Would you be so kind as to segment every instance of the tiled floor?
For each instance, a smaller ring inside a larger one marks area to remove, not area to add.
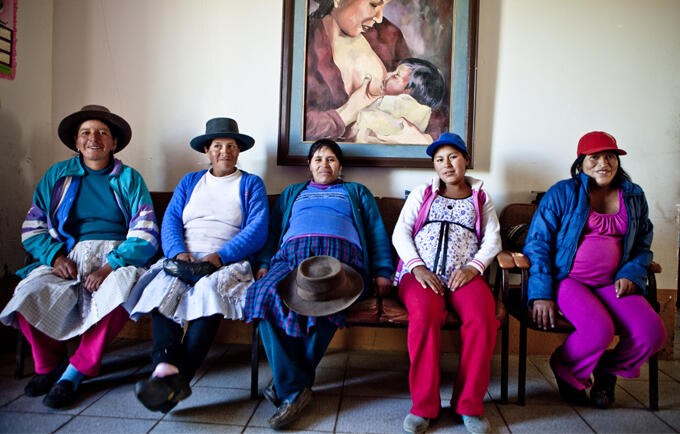
[[[215,345],[193,382],[193,394],[167,415],[146,410],[133,396],[133,383],[150,374],[149,343],[118,340],[105,357],[102,376],[83,382],[78,402],[67,410],[53,411],[41,405],[41,399],[23,396],[23,387],[29,379],[16,380],[12,378],[13,355],[9,354],[0,358],[0,432],[82,432],[93,433],[230,432],[255,433],[269,430],[267,420],[275,408],[263,399],[249,400],[249,347]],[[546,357],[531,357],[527,373],[527,406],[521,407],[513,403],[502,405],[498,403],[500,388],[500,361],[494,358],[491,382],[485,402],[486,413],[496,432],[645,432],[680,432],[680,361],[660,361],[660,410],[652,413],[645,408],[648,402],[646,366],[640,379],[618,381],[615,407],[608,410],[574,407],[561,403]],[[318,370],[314,399],[302,416],[290,429],[303,432],[372,433],[401,433],[401,422],[411,406],[408,391],[408,356],[403,352],[337,351],[326,354]],[[452,416],[448,406],[457,362],[457,354],[444,354],[441,393],[444,409],[429,432],[466,432],[461,422]],[[264,387],[272,376],[264,358],[260,368],[260,387]],[[511,360],[510,399],[515,400],[516,369],[517,358]],[[677,331],[675,355],[680,355]]]

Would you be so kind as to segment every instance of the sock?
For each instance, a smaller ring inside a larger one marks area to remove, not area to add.
[[[70,362],[68,366],[58,381],[67,380],[74,384],[74,391],[78,387],[85,375],[79,372]]]
[[[179,373],[179,371],[177,367],[169,363],[161,362],[156,367],[152,375],[153,377],[157,377],[161,378],[167,376]]]

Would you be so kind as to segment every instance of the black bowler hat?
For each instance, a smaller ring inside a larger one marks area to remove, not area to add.
[[[63,143],[76,152],[75,139],[78,129],[83,122],[94,119],[99,120],[107,124],[113,136],[117,138],[117,145],[114,154],[125,148],[130,141],[132,132],[129,124],[121,117],[115,114],[111,113],[109,109],[100,105],[86,105],[80,110],[65,117],[60,123],[58,130],[58,134]]]
[[[254,139],[247,135],[239,133],[238,125],[236,121],[230,118],[220,118],[209,119],[206,124],[206,133],[202,135],[198,136],[191,140],[190,145],[194,150],[204,153],[204,147],[209,146],[212,141],[217,138],[231,138],[235,139],[241,152],[248,150],[254,145]]]

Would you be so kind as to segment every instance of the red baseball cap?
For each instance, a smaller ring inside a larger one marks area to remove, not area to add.
[[[627,153],[625,150],[618,148],[616,140],[613,136],[605,132],[599,131],[593,131],[582,136],[578,143],[577,152],[577,157],[583,154],[588,155],[604,151],[610,151],[620,155],[626,155]]]

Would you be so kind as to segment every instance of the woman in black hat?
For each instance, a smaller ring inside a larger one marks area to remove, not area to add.
[[[237,123],[230,118],[213,118],[206,123],[206,133],[193,139],[190,144],[194,150],[207,154],[212,169],[187,174],[176,188],[164,216],[161,235],[163,251],[167,259],[162,259],[141,278],[130,299],[138,300],[131,312],[132,319],[136,320],[143,314],[151,313],[153,320],[153,340],[152,357],[154,368],[151,378],[137,382],[135,389],[136,397],[150,410],[166,412],[191,394],[189,383],[207,354],[222,319],[242,319],[246,290],[254,280],[248,257],[261,248],[265,241],[268,218],[268,205],[264,184],[258,176],[239,170],[236,166],[240,152],[250,149],[255,144],[252,137],[239,133]]]
[[[373,278],[382,294],[388,291],[393,268],[389,241],[375,199],[369,190],[361,184],[343,181],[339,177],[343,161],[342,149],[333,140],[322,139],[311,145],[307,161],[313,179],[286,187],[273,209],[266,246],[257,255],[254,262],[259,280],[249,289],[246,302],[246,317],[248,321],[259,320],[258,326],[273,373],[273,381],[264,392],[264,396],[278,408],[269,421],[271,428],[278,429],[291,424],[311,400],[315,370],[337,328],[344,325],[344,315],[341,311],[360,295],[361,290],[353,296],[354,285],[347,285],[337,289],[332,296],[326,295],[327,302],[316,301],[308,308],[291,297],[295,292],[288,290],[292,287],[285,278],[308,257],[322,255],[331,256],[357,270],[363,279],[365,295]]]
[[[51,167],[37,185],[32,204],[22,228],[22,242],[25,249],[38,261],[16,273],[22,278],[13,297],[0,315],[2,323],[20,328],[31,344],[36,374],[25,387],[26,396],[46,395],[43,404],[56,409],[72,402],[82,377],[98,375],[103,349],[121,330],[129,316],[122,306],[146,263],[154,256],[158,246],[158,229],[149,193],[140,174],[112,156],[129,144],[132,132],[128,123],[102,106],[89,105],[61,120],[58,131],[60,140],[79,155]],[[73,356],[66,360],[65,340],[81,335],[81,341]]]

